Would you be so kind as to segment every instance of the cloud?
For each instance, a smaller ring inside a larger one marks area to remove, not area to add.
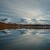
[[[21,18],[19,17],[27,19],[27,21],[30,19],[35,19],[39,21],[40,20],[50,20],[50,0],[3,0],[5,1],[2,0],[0,4],[1,6],[0,5],[1,10],[0,14],[3,14],[1,15],[6,14],[9,18],[10,17],[14,18],[15,17],[16,18],[18,17]],[[8,15],[9,15],[10,16],[8,16]],[[1,17],[1,16],[0,15],[0,17]],[[13,16],[14,17],[12,17],[12,16]]]

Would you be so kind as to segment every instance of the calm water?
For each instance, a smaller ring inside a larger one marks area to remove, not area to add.
[[[5,29],[7,30],[0,30],[0,50],[50,50],[50,30],[46,29],[48,30],[44,29],[46,30],[42,29],[21,29],[13,30],[9,30]]]

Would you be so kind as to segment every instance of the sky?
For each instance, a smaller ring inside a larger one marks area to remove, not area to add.
[[[9,18],[11,18],[10,22],[11,21],[12,22],[16,21],[14,22],[19,21],[22,19],[27,19],[25,21],[28,23],[37,23],[33,21],[36,21],[40,23],[49,23],[50,19],[50,0],[0,0],[0,18],[6,18],[4,17]]]

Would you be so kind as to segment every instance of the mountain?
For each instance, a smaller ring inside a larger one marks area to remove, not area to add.
[[[50,24],[50,20],[40,20],[40,22],[44,24],[45,23],[46,24]]]
[[[34,18],[35,19],[30,19],[30,20],[26,18],[16,17],[18,18],[0,18],[0,22],[9,23],[9,22],[12,23],[23,24],[50,24],[50,20],[37,20]]]

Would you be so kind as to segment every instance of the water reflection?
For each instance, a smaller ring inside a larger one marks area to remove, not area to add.
[[[46,29],[48,30],[44,29],[46,30],[42,29],[41,30],[39,29],[19,29],[13,30],[9,30],[5,29],[7,30],[0,30],[0,49],[3,50],[3,49],[6,50],[50,50],[50,29]]]

